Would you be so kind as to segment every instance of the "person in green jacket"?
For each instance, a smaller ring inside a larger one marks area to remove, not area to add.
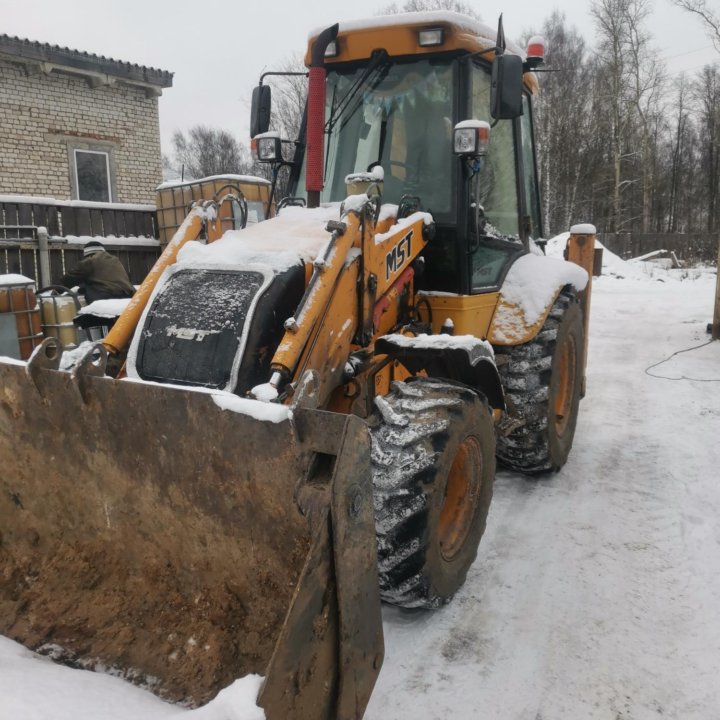
[[[123,266],[117,258],[106,251],[102,243],[95,241],[89,241],[83,248],[83,259],[71,270],[64,275],[61,280],[61,284],[69,288],[79,284],[88,304],[100,299],[123,298],[131,298],[135,291]]]

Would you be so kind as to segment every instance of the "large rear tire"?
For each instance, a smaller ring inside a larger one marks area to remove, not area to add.
[[[477,548],[485,528],[495,470],[494,424],[485,400],[468,388],[445,381],[419,378],[413,381],[394,383],[387,396],[376,398],[377,410],[370,420],[380,590],[382,599],[399,606],[435,608],[447,603],[464,582],[469,568],[477,555]]]
[[[507,436],[499,436],[497,442],[498,460],[507,467],[528,474],[535,474],[558,470],[566,463],[573,441],[578,413],[583,371],[582,355],[584,342],[582,316],[575,293],[565,290],[557,298],[540,332],[531,342],[517,346],[496,346],[495,351],[498,368],[505,392],[508,415],[522,424]]]

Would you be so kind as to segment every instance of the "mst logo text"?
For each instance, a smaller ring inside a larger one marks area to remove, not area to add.
[[[386,280],[390,279],[391,275],[395,273],[411,255],[411,243],[414,231],[410,230],[392,249],[386,256]]]

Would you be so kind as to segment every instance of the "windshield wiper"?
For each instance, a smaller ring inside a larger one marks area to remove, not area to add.
[[[329,118],[325,125],[325,130],[328,135],[332,134],[333,130],[342,117],[361,88],[366,84],[370,77],[375,71],[384,69],[389,65],[388,58],[388,53],[384,50],[379,50],[374,53],[370,62],[362,74],[351,86],[345,95],[339,102],[337,107],[333,108]]]

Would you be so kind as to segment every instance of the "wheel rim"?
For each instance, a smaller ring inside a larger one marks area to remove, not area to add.
[[[560,351],[560,355],[558,359],[559,375],[558,387],[555,395],[554,410],[554,423],[556,434],[560,435],[564,434],[570,420],[577,374],[576,361],[576,350],[575,341],[573,335],[569,335],[564,338]]]
[[[482,479],[482,457],[479,444],[475,437],[467,437],[459,447],[452,464],[447,480],[445,496],[439,519],[438,534],[441,556],[449,562],[457,555],[463,546],[473,524]]]

